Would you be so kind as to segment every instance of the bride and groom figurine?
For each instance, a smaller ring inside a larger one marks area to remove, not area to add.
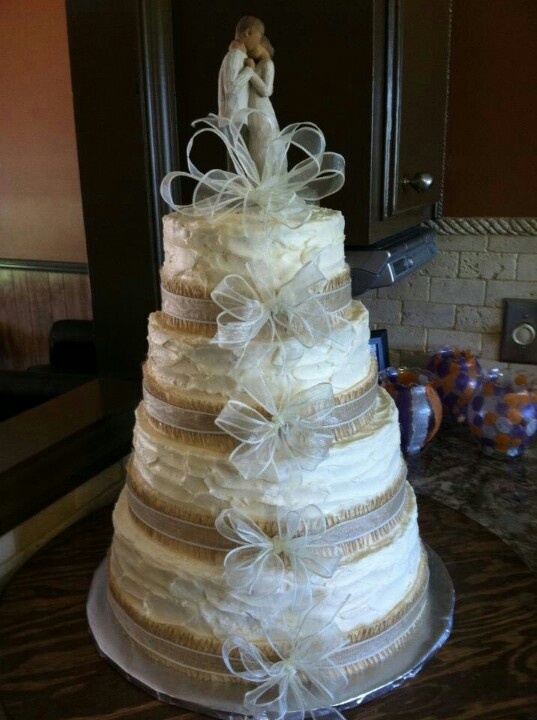
[[[262,112],[251,113],[248,117],[246,144],[261,177],[263,170],[266,151],[271,141],[280,131],[270,97],[273,92],[274,77],[273,48],[266,36],[263,22],[254,16],[246,16],[240,19],[236,27],[235,36],[221,65],[218,84],[218,96],[219,116],[229,118],[236,112],[245,109],[254,109]]]

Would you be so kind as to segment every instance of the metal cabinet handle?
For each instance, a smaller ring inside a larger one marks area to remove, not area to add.
[[[433,185],[434,179],[432,175],[425,172],[416,173],[412,178],[410,178],[405,176],[401,182],[404,187],[411,186],[416,192],[421,193],[427,192],[431,187]]]

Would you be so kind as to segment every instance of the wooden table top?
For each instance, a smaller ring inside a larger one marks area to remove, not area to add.
[[[472,520],[428,498],[419,497],[420,525],[423,538],[441,555],[453,579],[457,595],[453,634],[445,645],[427,664],[417,676],[392,693],[345,714],[351,720],[537,720],[537,579],[507,545]],[[0,601],[0,697],[8,720],[172,720],[203,717],[189,711],[163,704],[130,683],[100,657],[88,633],[84,608],[92,576],[111,540],[111,507],[94,513],[61,534],[26,564],[9,586]]]

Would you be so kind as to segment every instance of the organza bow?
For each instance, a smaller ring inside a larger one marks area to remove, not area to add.
[[[297,712],[302,720],[308,712],[314,718],[324,716],[329,711],[344,720],[343,715],[333,706],[338,700],[338,695],[346,686],[348,681],[342,666],[333,657],[348,644],[347,638],[336,625],[333,617],[319,628],[319,619],[314,617],[317,606],[313,606],[305,616],[298,629],[285,631],[280,627],[262,630],[267,641],[278,660],[271,661],[252,643],[240,637],[232,637],[224,642],[222,653],[225,664],[232,674],[246,681],[256,683],[260,686],[244,695],[245,709],[256,718],[267,718],[271,720],[284,720],[287,712]],[[239,664],[245,670],[237,669]]]
[[[207,126],[195,132],[187,146],[187,171],[168,172],[161,184],[161,194],[165,201],[177,211],[194,216],[202,216],[211,221],[239,211],[243,215],[243,231],[248,235],[248,224],[259,216],[266,227],[270,219],[294,229],[307,221],[311,214],[310,204],[338,191],[344,183],[344,158],[337,153],[325,152],[326,143],[321,130],[312,123],[297,123],[287,126],[272,140],[267,149],[262,176],[248,150],[242,131],[254,113],[266,117],[260,110],[241,109],[229,119],[212,114],[205,118],[194,121],[193,126],[203,124]],[[202,133],[215,134],[224,144],[235,172],[216,169],[203,173],[195,166],[190,157],[194,141]],[[177,176],[196,180],[192,203],[187,205],[175,205],[170,187]],[[291,145],[303,151],[306,157],[287,171],[287,155]]]
[[[268,336],[264,338],[267,344],[278,341],[282,347],[284,360],[297,354],[283,344],[284,337],[294,336],[303,346],[310,348],[330,338],[331,327],[329,313],[315,294],[326,282],[326,278],[315,263],[308,262],[286,283],[278,290],[273,288],[269,280],[271,273],[265,262],[246,263],[249,279],[236,274],[227,275],[216,287],[211,294],[212,299],[223,311],[217,317],[218,330],[211,341],[221,347],[245,351],[249,343],[267,328]]]
[[[310,505],[299,511],[293,510],[279,516],[277,521],[278,531],[274,537],[269,537],[247,514],[235,509],[223,510],[215,521],[216,528],[221,535],[239,546],[227,553],[224,563],[226,578],[230,587],[243,589],[252,595],[290,592],[290,601],[296,606],[299,597],[309,605],[311,601],[311,573],[326,578],[332,577],[340,561],[342,553],[338,547],[327,558],[323,552],[327,544],[326,536],[327,528],[325,516],[317,506]],[[286,560],[291,572],[290,584],[286,578]]]
[[[230,460],[245,479],[261,477],[277,481],[287,479],[292,475],[299,476],[302,469],[314,470],[327,455],[334,438],[338,420],[335,414],[335,399],[331,384],[323,383],[291,396],[288,382],[279,401],[275,399],[262,376],[255,375],[242,382],[242,386],[255,403],[267,413],[268,418],[250,404],[232,399],[228,401],[215,421],[216,425],[233,437],[240,441],[240,445],[230,454]]]

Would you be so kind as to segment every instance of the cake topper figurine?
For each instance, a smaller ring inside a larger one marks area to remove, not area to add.
[[[340,154],[326,151],[325,139],[319,127],[310,122],[295,122],[280,130],[270,98],[273,91],[274,77],[273,48],[265,33],[264,22],[253,16],[245,16],[237,23],[235,36],[221,64],[218,81],[218,113],[194,121],[193,126],[200,126],[186,145],[187,171],[170,171],[161,182],[161,196],[172,208],[186,215],[204,217],[211,223],[217,223],[230,214],[241,213],[244,237],[257,238],[260,232],[265,239],[282,225],[297,229],[311,218],[312,207],[322,199],[338,191],[344,183],[344,159]],[[227,152],[227,169],[213,168],[203,172],[191,160],[191,151],[195,140],[204,133],[215,134],[224,145]],[[176,204],[172,192],[172,183],[179,178],[187,178],[196,182],[191,204]],[[290,166],[288,154],[291,147],[295,147],[304,158]]]
[[[249,114],[245,139],[251,156],[261,177],[263,170],[265,157],[269,145],[280,131],[270,97],[273,93],[274,77],[274,49],[265,34],[264,22],[253,16],[245,16],[239,20],[235,32],[235,38],[230,44],[221,66],[218,83],[218,100],[219,116],[230,119],[237,111],[250,109],[257,111]]]
[[[254,73],[255,61],[248,56],[261,42],[265,32],[264,25],[261,20],[252,16],[245,16],[239,20],[235,32],[235,39],[230,43],[228,51],[223,60],[220,70],[218,84],[218,113],[220,117],[231,118],[234,113],[248,108],[249,82]]]

